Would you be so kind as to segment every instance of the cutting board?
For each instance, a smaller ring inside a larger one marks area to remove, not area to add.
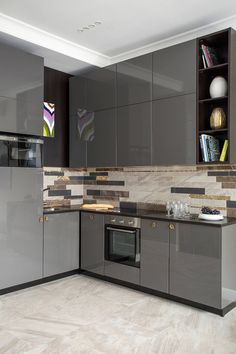
[[[109,204],[84,204],[80,207],[84,209],[89,209],[87,210],[91,209],[102,210],[114,209],[114,206]]]

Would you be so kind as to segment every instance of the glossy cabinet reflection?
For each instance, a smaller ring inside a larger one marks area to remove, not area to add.
[[[147,102],[139,104],[126,106],[117,108],[117,162],[118,166],[137,165],[135,166],[144,165],[151,165],[151,102]]]
[[[85,116],[84,118],[78,114],[76,115],[70,115],[69,120],[69,130],[70,134],[69,145],[69,166],[73,168],[86,167],[87,165],[87,139],[89,139],[89,132],[86,127],[86,122],[90,119]]]
[[[92,111],[115,107],[116,103],[116,64],[105,68],[92,71],[86,74],[86,82],[87,90],[86,88],[87,93],[86,95],[87,99],[86,106],[87,110]]]
[[[196,161],[196,98],[195,93],[183,96],[175,97],[153,101],[152,135],[152,165],[194,164]]]
[[[137,103],[151,100],[152,82],[152,54],[148,54],[139,57],[128,60],[117,64],[117,105],[119,106]]]
[[[0,60],[0,75],[1,79],[0,84],[0,131],[5,132],[35,135],[42,135],[43,119],[43,71],[44,67],[43,58],[29,54],[15,48],[2,44],[0,46],[1,55]]]
[[[74,270],[79,268],[79,212],[70,212],[66,213],[45,214],[44,220],[44,269],[43,276],[45,277],[54,275]]]
[[[141,278],[140,285],[148,288],[168,293],[169,264],[169,223],[157,220],[144,220],[143,218],[141,226],[141,268],[140,266],[141,274]]]
[[[104,274],[104,215],[100,214],[81,212],[81,269],[90,271],[99,274]]]
[[[10,168],[0,167],[0,192],[1,196],[0,201],[0,289],[1,289],[25,283],[42,278],[43,236],[43,223],[39,222],[39,218],[42,217],[42,196],[41,187],[43,184],[43,174],[41,169]]]
[[[109,110],[97,111],[90,114],[89,127],[90,136],[87,140],[87,167],[106,166],[116,166],[116,109],[109,109]],[[88,129],[88,127],[85,128]]]
[[[167,97],[183,95],[183,94],[196,92],[196,40],[192,40],[187,42],[182,43],[157,51],[153,53],[153,99],[165,98]]]
[[[185,223],[175,223],[175,229],[170,231],[170,294],[186,299],[210,306],[217,308],[221,308],[221,228],[203,225],[196,225]]]

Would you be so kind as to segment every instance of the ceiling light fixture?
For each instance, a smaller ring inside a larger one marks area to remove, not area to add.
[[[78,27],[77,32],[81,33],[85,31],[86,30],[92,29],[96,27],[97,26],[102,24],[102,21],[95,21],[94,23],[87,25],[81,28],[79,28]]]

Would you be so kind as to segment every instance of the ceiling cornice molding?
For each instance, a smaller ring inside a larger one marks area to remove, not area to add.
[[[72,42],[43,30],[16,19],[8,16],[0,12],[0,31],[16,38],[23,40],[59,53],[77,60],[99,67],[103,67],[142,55],[173,45],[205,35],[209,33],[224,29],[229,27],[236,28],[236,15],[232,16],[186,32],[143,46],[133,50],[124,52],[118,55],[112,56],[108,56]]]
[[[35,44],[40,46],[60,53],[78,60],[86,62],[92,65],[103,67],[110,64],[110,57],[84,47],[60,37],[45,31],[21,21],[14,18],[8,16],[0,12],[0,32],[2,32],[15,37]]]
[[[153,52],[157,50],[165,48],[173,45],[200,37],[216,31],[222,30],[229,27],[236,28],[236,15],[214,22],[204,26],[200,27],[194,29],[162,40],[154,42],[145,46],[140,47],[136,49],[119,54],[110,58],[112,64],[114,64],[126,60],[142,55]]]

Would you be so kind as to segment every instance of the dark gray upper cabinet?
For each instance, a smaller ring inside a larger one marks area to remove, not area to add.
[[[199,303],[217,308],[221,308],[221,228],[203,225],[196,225],[185,223],[176,223],[173,230],[170,230],[170,294]]]
[[[58,213],[45,215],[44,228],[44,271],[43,276],[45,277],[54,275],[74,270],[79,268],[79,212],[70,212],[68,213]]]
[[[86,106],[87,110],[92,111],[100,110],[110,108],[116,107],[116,65],[114,65],[101,69],[92,71],[86,74]]]
[[[169,223],[157,220],[142,220],[141,227],[141,264],[140,268],[141,272],[141,280],[140,284],[145,287],[167,293],[168,291],[169,255]]]
[[[87,167],[94,167],[99,166],[103,167],[108,166],[116,166],[116,109],[109,109],[101,111],[91,112],[89,120],[89,126],[85,127],[90,131],[90,136],[87,140]]]
[[[186,95],[153,101],[152,138],[152,164],[156,165],[191,164],[196,163],[196,98],[195,94]]]
[[[81,215],[81,269],[86,270],[99,274],[104,274],[104,216],[101,214],[82,212]]]
[[[151,102],[147,102],[134,105],[131,105],[117,108],[117,162],[118,166],[137,165],[135,166],[144,165],[151,165]]]
[[[70,134],[69,145],[69,166],[73,168],[86,167],[87,165],[86,157],[87,155],[87,141],[90,136],[89,126],[85,123],[90,119],[86,115],[88,114],[84,112],[85,116],[84,118],[82,114],[81,115],[79,113],[76,115],[70,115],[69,120],[69,130]]]
[[[0,131],[14,133],[34,135],[42,135],[43,121],[43,71],[44,67],[43,58],[26,53],[13,47],[1,44],[0,49],[1,54],[0,59],[0,115]]]
[[[133,59],[127,60],[123,62],[117,64],[117,105],[119,106],[137,103],[146,101],[150,101],[152,98],[152,54],[148,54]]]
[[[153,53],[153,99],[156,99],[182,95],[188,93],[196,92],[196,40],[193,40],[179,44],[160,50]]]
[[[78,77],[71,77],[69,80],[69,107],[70,115],[75,115],[82,110],[85,110],[87,107],[87,81],[85,77],[80,76]]]

